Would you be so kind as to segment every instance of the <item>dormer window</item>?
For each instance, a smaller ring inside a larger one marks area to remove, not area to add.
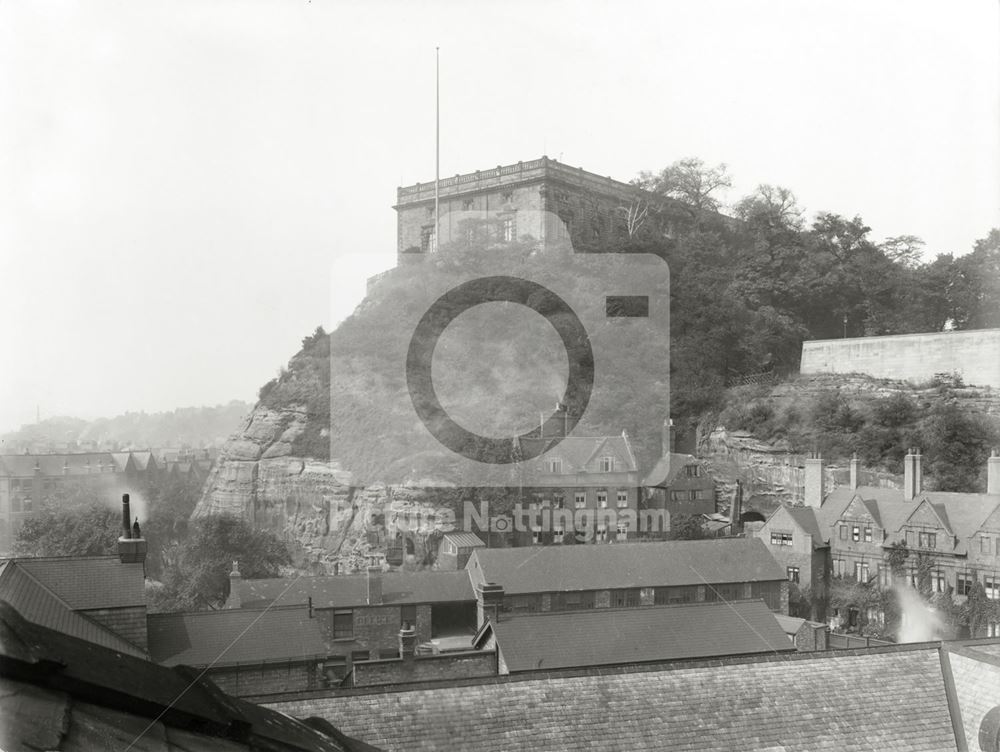
[[[936,534],[929,532],[919,532],[918,542],[919,548],[936,549]]]
[[[601,457],[600,464],[600,472],[612,472],[614,469],[614,458],[609,456]]]
[[[554,474],[562,474],[562,463],[560,458],[553,458],[548,461],[548,467],[549,473]]]
[[[687,477],[700,477],[701,473],[701,469],[699,465],[686,465],[685,469]]]

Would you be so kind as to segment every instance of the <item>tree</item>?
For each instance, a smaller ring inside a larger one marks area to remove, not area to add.
[[[670,523],[670,529],[668,539],[673,540],[696,540],[703,539],[705,536],[702,520],[698,515],[677,514],[671,516]]]
[[[165,571],[164,584],[167,593],[161,601],[174,609],[200,609],[218,607],[228,595],[229,577],[233,562],[238,560],[240,573],[247,579],[274,577],[280,575],[280,567],[291,564],[291,556],[287,545],[270,531],[254,529],[245,519],[229,516],[219,516],[201,520],[180,548],[176,564]]]
[[[115,554],[121,523],[120,511],[98,504],[88,506],[64,509],[47,506],[38,514],[28,518],[19,529],[14,544],[14,553],[19,556],[95,556]]]
[[[665,197],[678,201],[696,222],[705,214],[718,211],[720,207],[719,192],[731,187],[731,180],[728,174],[726,165],[721,163],[713,167],[707,167],[701,159],[690,157],[675,162],[656,174],[645,172],[640,175],[640,183],[644,188]]]

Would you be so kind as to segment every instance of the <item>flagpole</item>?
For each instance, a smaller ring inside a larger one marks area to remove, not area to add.
[[[439,247],[440,241],[439,182],[440,158],[440,97],[439,74],[439,47],[436,47],[436,69],[435,74],[436,94],[435,113],[436,117],[435,174],[434,207],[435,224],[434,237],[434,246],[436,251]]]

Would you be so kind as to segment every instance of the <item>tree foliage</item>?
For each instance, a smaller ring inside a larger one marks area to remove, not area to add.
[[[41,512],[26,519],[18,531],[14,544],[14,553],[19,556],[94,556],[115,554],[121,523],[120,512],[107,505],[93,503],[88,505],[65,508],[46,506]]]

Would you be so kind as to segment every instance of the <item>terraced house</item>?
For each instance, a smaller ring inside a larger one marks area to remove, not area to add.
[[[855,484],[824,493],[821,459],[806,466],[806,507],[780,507],[756,534],[785,568],[789,579],[811,587],[820,596],[832,576],[889,587],[899,579],[915,587],[922,586],[937,594],[952,591],[959,603],[969,594],[976,582],[982,584],[989,599],[1000,600],[1000,452],[994,450],[987,464],[987,493],[957,493],[926,491],[923,486],[921,453],[914,449],[905,456],[903,489],[868,487]],[[1000,634],[1000,624],[992,621],[983,628],[989,635]],[[852,461],[851,477],[854,482],[859,476],[856,459]],[[895,567],[890,565],[890,556],[899,560]],[[840,615],[850,622],[854,614]],[[812,618],[828,617],[820,612]]]

